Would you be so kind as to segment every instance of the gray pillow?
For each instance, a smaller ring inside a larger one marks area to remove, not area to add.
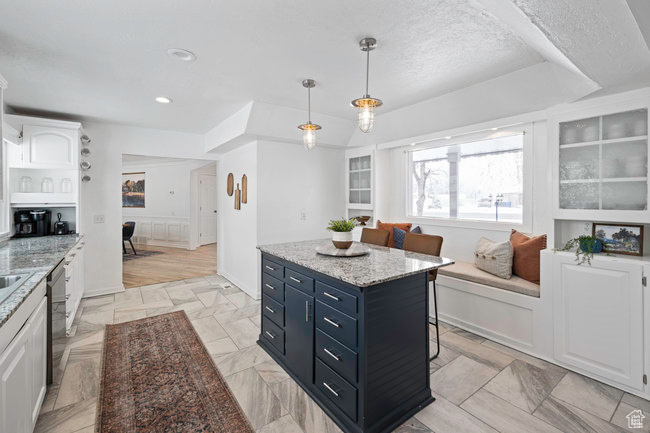
[[[475,251],[475,266],[480,269],[489,273],[505,279],[510,279],[512,275],[513,251],[513,247],[510,241],[499,243],[494,242],[486,238],[482,237],[477,244]]]

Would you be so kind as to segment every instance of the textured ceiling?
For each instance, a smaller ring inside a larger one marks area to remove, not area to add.
[[[368,34],[379,39],[379,48],[371,54],[370,93],[385,100],[385,112],[499,76],[544,60],[490,14],[480,13],[471,0],[414,0],[409,2],[358,0],[307,1],[298,3],[287,0],[261,1],[214,1],[188,0],[171,2],[114,0],[109,2],[30,0],[0,0],[0,72],[9,80],[6,102],[16,109],[63,113],[82,118],[204,133],[251,100],[304,109],[307,96],[299,81],[308,76],[316,79],[319,85],[312,92],[313,111],[351,119],[356,117],[348,102],[363,93],[365,62],[356,42]],[[167,48],[182,47],[197,53],[198,62],[182,63],[166,56]],[[163,106],[152,101],[158,94],[172,97],[175,103]]]

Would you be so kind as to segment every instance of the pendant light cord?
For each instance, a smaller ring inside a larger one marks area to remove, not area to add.
[[[311,87],[308,87],[308,123],[311,124],[311,108],[310,97]]]
[[[367,61],[366,80],[366,89],[365,96],[368,97],[369,95],[368,89],[369,75],[369,61],[370,49],[369,44],[366,46],[367,50]]]

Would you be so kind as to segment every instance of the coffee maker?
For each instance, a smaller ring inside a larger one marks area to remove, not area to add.
[[[33,209],[31,210],[19,210],[14,213],[15,237],[45,236],[51,234],[51,210]]]

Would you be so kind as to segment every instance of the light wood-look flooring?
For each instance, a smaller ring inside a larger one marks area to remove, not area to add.
[[[203,245],[195,250],[157,246],[135,244],[136,252],[146,250],[163,252],[155,256],[136,258],[123,262],[123,283],[126,288],[131,288],[198,277],[213,275],[217,273],[217,259],[216,244]],[[127,254],[133,254],[129,246],[127,244]]]

